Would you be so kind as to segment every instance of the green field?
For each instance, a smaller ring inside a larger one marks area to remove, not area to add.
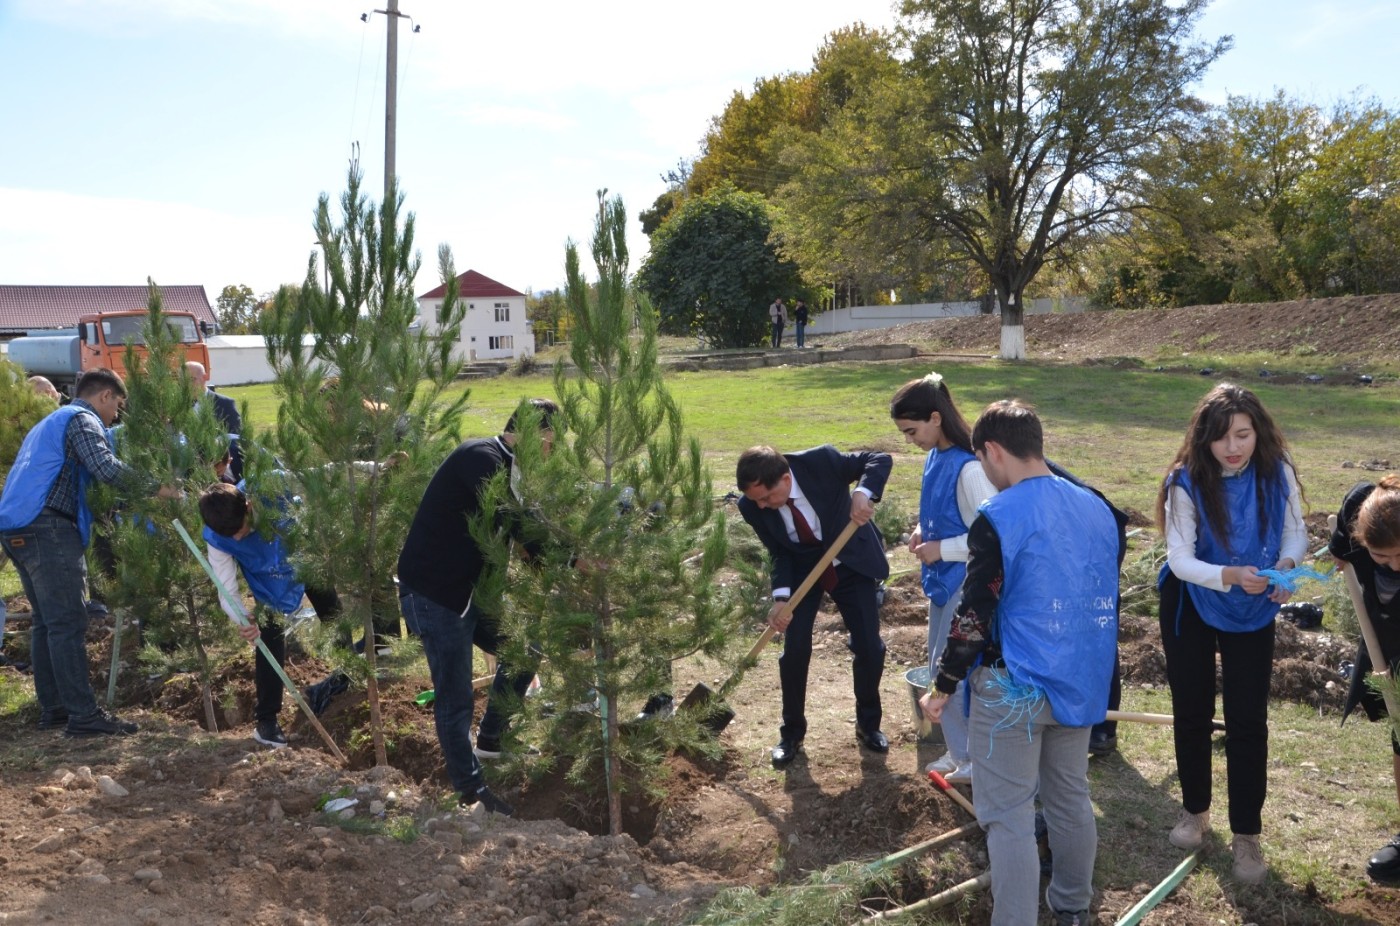
[[[1216,381],[1195,375],[1085,366],[988,361],[937,363],[969,423],[987,402],[1014,396],[1035,403],[1045,420],[1047,455],[1105,491],[1117,503],[1150,514],[1159,479],[1178,447],[1195,401]],[[688,432],[698,439],[710,462],[717,490],[731,487],[733,462],[746,446],[766,442],[786,451],[829,442],[843,448],[880,448],[897,454],[891,493],[911,504],[917,497],[922,455],[904,443],[888,419],[888,400],[900,383],[929,371],[929,361],[900,363],[812,365],[756,370],[672,374],[667,381],[683,409]],[[1347,487],[1367,474],[1341,467],[1344,460],[1391,460],[1400,468],[1400,428],[1396,428],[1400,387],[1393,382],[1370,388],[1245,383],[1256,391],[1289,437],[1312,511],[1334,511]],[[521,397],[552,395],[552,380],[546,374],[474,381],[463,437],[495,434]],[[266,426],[275,420],[276,397],[270,385],[229,388],[226,393],[248,403],[253,426]]]

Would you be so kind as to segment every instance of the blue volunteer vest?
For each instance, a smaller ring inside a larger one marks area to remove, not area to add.
[[[1198,491],[1185,469],[1179,469],[1169,478],[1187,491],[1196,508],[1197,524],[1196,557],[1204,562],[1226,566],[1254,566],[1259,569],[1271,569],[1276,565],[1280,552],[1287,500],[1287,482],[1281,464],[1276,479],[1264,499],[1264,511],[1260,511],[1257,493],[1257,467],[1251,464],[1238,474],[1222,479],[1230,536],[1221,538],[1209,523]],[[1250,595],[1237,585],[1222,592],[1191,583],[1182,583],[1202,618],[1210,627],[1229,632],[1246,632],[1261,629],[1274,620],[1281,606],[1264,594]],[[1164,565],[1159,586],[1169,568]],[[1266,525],[1261,537],[1260,522]]]
[[[209,545],[231,556],[237,561],[255,600],[283,614],[293,613],[299,607],[305,590],[304,585],[296,580],[294,570],[286,555],[281,538],[275,532],[272,539],[263,538],[256,529],[240,540],[216,534],[206,526],[203,530],[203,537]]]
[[[980,510],[990,520],[1001,541],[1004,578],[993,634],[1013,683],[1033,686],[1045,694],[1056,722],[1066,726],[1088,726],[1104,721],[1117,641],[1117,528],[1107,505],[1095,495],[1057,476],[1027,478],[983,503]]]
[[[76,521],[83,545],[88,544],[93,517],[87,502],[87,491],[93,476],[76,458],[68,455],[66,449],[66,432],[71,421],[78,414],[89,414],[101,424],[101,420],[89,407],[75,403],[60,408],[49,414],[31,429],[25,437],[0,497],[0,531],[12,531],[27,527],[39,516],[57,479],[66,467],[77,467],[78,482]],[[111,431],[104,427],[109,443],[112,439]]]
[[[957,503],[957,483],[963,468],[976,459],[972,453],[954,446],[944,450],[930,449],[925,462],[920,501],[920,530],[923,541],[940,540],[965,534],[967,530]],[[965,580],[966,563],[941,561],[922,565],[922,586],[926,595],[938,606],[944,606]]]

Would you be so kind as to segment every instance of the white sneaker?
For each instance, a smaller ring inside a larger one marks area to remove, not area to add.
[[[1183,808],[1180,812],[1178,820],[1168,838],[1172,845],[1183,850],[1192,851],[1200,848],[1210,830],[1210,810],[1197,814],[1192,814]]]
[[[972,785],[973,781],[973,764],[970,760],[960,764],[952,771],[943,776],[945,780],[950,784],[959,784]]]
[[[1236,879],[1245,884],[1258,884],[1263,882],[1267,873],[1267,866],[1262,855],[1260,836],[1235,834],[1232,839],[1231,848],[1234,860],[1233,872]]]
[[[926,765],[926,772],[936,772],[942,775],[946,775],[954,771],[959,765],[950,752],[945,752],[941,757]]]

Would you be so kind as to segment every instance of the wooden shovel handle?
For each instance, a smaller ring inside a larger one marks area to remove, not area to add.
[[[789,615],[818,581],[827,568],[838,555],[860,526],[854,521],[850,521],[820,558],[812,570],[786,603],[785,608]],[[771,641],[777,633],[770,625],[753,646],[746,658],[746,663],[756,659]]]

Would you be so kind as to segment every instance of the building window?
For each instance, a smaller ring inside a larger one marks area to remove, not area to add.
[[[513,349],[513,335],[507,335],[505,336],[492,336],[488,338],[489,349],[494,350]]]
[[[495,321],[500,322],[510,322],[510,303],[494,303],[495,315]]]

